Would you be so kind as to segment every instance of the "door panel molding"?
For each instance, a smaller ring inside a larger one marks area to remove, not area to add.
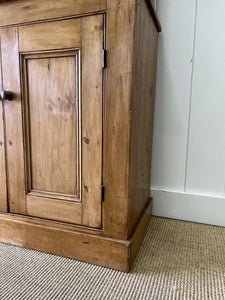
[[[65,197],[75,201],[81,200],[81,196],[80,192],[81,188],[81,127],[80,120],[81,116],[80,81],[80,48],[75,49],[26,53],[20,53],[21,71],[21,78],[23,99],[25,156],[26,174],[26,194],[35,189],[35,194],[41,196],[47,193],[59,195],[59,199],[65,199]],[[64,173],[63,182],[61,177],[52,172],[57,164],[56,172],[58,168]],[[54,131],[58,128],[60,131],[59,139],[55,142]],[[41,81],[39,89],[36,87],[40,76],[45,78],[46,83]],[[51,74],[59,70],[60,66],[62,69],[60,75],[63,78],[57,78],[57,74]],[[65,191],[67,185],[73,186],[73,177],[75,186],[72,190]],[[64,148],[58,155],[54,155],[54,150],[58,150],[62,147]],[[66,85],[71,95],[67,95],[64,91]],[[54,161],[46,156],[46,153],[55,157]],[[43,140],[40,132],[48,139]],[[37,147],[41,143],[43,150]],[[48,90],[51,85],[51,93],[49,94]],[[35,107],[37,100],[40,104]],[[47,97],[47,104],[44,97]],[[70,143],[72,139],[75,143]],[[61,187],[61,191],[56,189]],[[48,162],[50,168],[47,168]],[[50,186],[54,187],[51,190]],[[45,91],[38,91],[42,89]],[[71,169],[74,169],[72,173]]]
[[[74,195],[70,194],[61,193],[57,193],[46,191],[34,190],[30,190],[30,192],[26,194],[29,196],[32,196],[48,198],[59,200],[68,201],[77,202],[81,202],[81,200],[80,199],[75,197]]]

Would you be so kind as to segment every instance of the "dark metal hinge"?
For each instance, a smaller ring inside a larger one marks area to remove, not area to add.
[[[103,49],[103,57],[102,66],[104,70],[107,66],[106,64],[107,62],[107,50]]]
[[[105,189],[104,185],[101,185],[101,201],[104,202],[104,187]]]

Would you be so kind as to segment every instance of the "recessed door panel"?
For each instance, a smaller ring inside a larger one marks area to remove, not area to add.
[[[24,84],[24,108],[26,111],[25,119],[27,152],[27,186],[28,192],[34,190],[42,193],[46,192],[68,194],[79,200],[80,182],[80,133],[79,118],[80,112],[79,81],[79,50],[51,53],[29,54],[21,55],[21,59],[23,66],[22,81]]]
[[[101,227],[101,191],[102,169],[102,97],[103,83],[102,79],[103,15],[98,15],[71,20],[66,20],[14,27],[3,29],[1,37],[7,46],[3,47],[3,54],[4,88],[12,91],[14,95],[13,100],[6,103],[5,117],[7,142],[8,194],[8,200],[10,212],[28,215],[43,218],[95,227]],[[12,76],[8,69],[10,65],[18,68]],[[21,85],[21,90],[17,87],[19,81]]]

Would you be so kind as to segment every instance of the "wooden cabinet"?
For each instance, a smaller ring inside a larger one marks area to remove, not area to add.
[[[102,72],[103,27],[104,17],[101,13],[95,16],[28,25],[1,29],[3,85],[11,89],[15,95],[15,99],[4,103],[7,161],[8,191],[8,198],[9,212],[101,228],[101,199],[102,153],[102,91],[103,87]],[[22,94],[22,108],[16,98],[16,94]]]
[[[65,1],[20,1],[0,1],[1,59],[0,141],[0,241],[81,260],[126,271],[130,269],[143,239],[150,217],[146,212],[152,204],[150,198],[150,172],[157,47],[157,39],[160,26],[150,1],[144,0],[115,1],[111,0]]]

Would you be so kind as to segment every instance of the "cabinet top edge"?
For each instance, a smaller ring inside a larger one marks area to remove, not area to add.
[[[86,1],[86,5],[82,0],[77,0],[76,5],[72,5],[73,0],[67,1],[67,6],[63,0],[59,0],[55,6],[55,1],[51,0],[47,2],[42,0],[34,0],[30,1],[22,0],[0,0],[0,27],[10,26],[36,22],[48,20],[52,20],[60,18],[74,17],[105,12],[107,11],[107,0],[90,0]],[[161,32],[162,28],[152,3],[151,0],[144,0],[148,6],[149,12],[155,24],[157,31]],[[51,9],[54,7],[54,10]]]
[[[152,17],[156,27],[157,31],[160,32],[162,31],[162,28],[159,20],[155,10],[151,1],[152,0],[145,0],[149,10],[151,17]]]
[[[0,27],[12,26],[37,22],[48,21],[64,18],[77,17],[82,16],[102,13],[106,12],[107,8],[107,0],[66,0],[68,1],[60,0],[56,1],[52,0],[44,1],[46,0],[0,0]]]

